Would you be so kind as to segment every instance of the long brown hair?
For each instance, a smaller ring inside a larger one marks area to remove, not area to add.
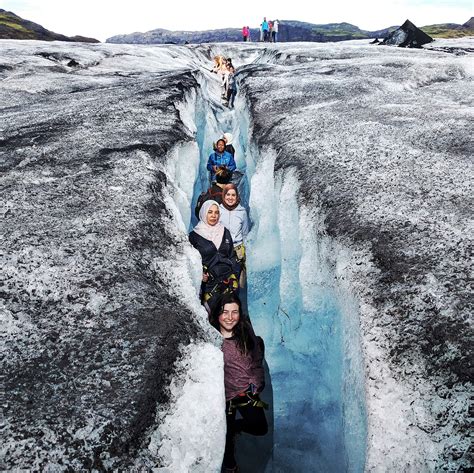
[[[222,295],[211,314],[210,319],[210,323],[220,332],[219,317],[223,312],[226,304],[234,303],[238,304],[240,317],[238,322],[233,330],[233,337],[235,337],[239,351],[244,355],[246,355],[253,351],[255,344],[253,333],[248,316],[243,313],[241,301],[235,293],[231,292]]]

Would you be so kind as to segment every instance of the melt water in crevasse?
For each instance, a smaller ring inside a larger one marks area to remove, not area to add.
[[[271,405],[267,415],[270,432],[264,437],[239,436],[236,446],[238,462],[243,472],[363,472],[365,463],[366,421],[362,369],[354,373],[354,366],[361,366],[360,360],[348,360],[343,346],[350,344],[359,345],[357,323],[353,323],[351,328],[345,327],[341,309],[342,304],[357,316],[357,305],[348,294],[343,301],[330,284],[323,281],[312,285],[312,298],[304,300],[302,285],[308,285],[304,268],[310,257],[300,243],[301,218],[296,197],[298,184],[292,174],[276,180],[274,173],[275,156],[260,153],[256,146],[249,141],[248,131],[250,119],[248,110],[242,97],[237,99],[235,111],[226,110],[204,96],[196,103],[195,114],[196,136],[200,157],[199,170],[194,187],[193,209],[200,193],[206,190],[209,182],[206,166],[213,142],[225,132],[233,133],[237,167],[244,174],[239,184],[243,205],[249,210],[252,226],[246,245],[247,249],[248,284],[242,298],[247,306],[254,329],[265,340],[266,387],[261,397]],[[197,220],[192,215],[190,230]]]

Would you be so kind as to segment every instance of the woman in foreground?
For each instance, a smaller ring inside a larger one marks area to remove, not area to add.
[[[210,321],[213,326],[218,330],[224,338],[222,349],[224,356],[224,376],[226,403],[226,413],[227,427],[226,444],[223,463],[223,472],[228,473],[238,472],[238,468],[235,458],[235,435],[244,432],[252,435],[261,436],[267,434],[268,426],[264,411],[267,405],[260,400],[259,393],[264,389],[263,348],[263,340],[255,335],[248,318],[242,314],[241,303],[237,295],[230,293],[223,295],[213,312]],[[242,419],[236,419],[236,411],[240,413]]]

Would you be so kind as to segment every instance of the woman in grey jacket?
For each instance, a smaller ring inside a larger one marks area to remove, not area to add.
[[[240,199],[237,188],[234,184],[228,184],[223,187],[222,198],[222,202],[220,205],[220,222],[230,231],[237,259],[241,266],[240,283],[240,287],[244,287],[246,278],[245,263],[246,262],[244,241],[249,231],[249,222],[246,209],[240,203]]]

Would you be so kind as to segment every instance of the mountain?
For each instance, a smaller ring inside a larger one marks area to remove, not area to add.
[[[344,22],[340,23],[320,24],[315,24],[291,20],[282,22],[281,28],[280,39],[285,42],[300,41],[328,42],[358,39],[364,39],[384,36],[389,32],[397,28],[397,26],[393,26],[385,29],[373,32],[362,30],[358,27],[349,23]]]
[[[0,39],[27,39],[31,40],[58,41],[77,42],[100,43],[97,39],[80,36],[76,36],[70,37],[52,32],[38,24],[24,19],[11,12],[1,9],[0,10]]]
[[[385,38],[400,26],[394,26],[374,31],[363,30],[356,26],[346,22],[325,24],[316,24],[293,20],[282,20],[280,24],[279,41],[288,42],[306,41],[323,42],[328,42],[358,39],[379,38]],[[241,28],[227,28],[223,29],[198,31],[172,31],[164,29],[156,29],[144,33],[136,32],[129,34],[117,35],[107,39],[107,43],[150,44],[174,44],[224,42],[242,42]],[[423,26],[420,30],[433,38],[437,37],[450,38],[474,35],[474,17],[462,25],[451,23]],[[259,41],[259,29],[254,27],[251,31],[251,41]]]
[[[384,37],[399,26],[394,26],[373,32],[362,30],[354,25],[347,23],[315,24],[293,20],[281,20],[278,40],[285,42],[305,41],[324,42],[341,41],[345,40]],[[151,44],[176,44],[217,42],[242,42],[241,28],[229,28],[224,29],[199,31],[171,31],[164,29],[156,29],[143,33],[137,32],[124,35],[119,35],[108,38],[105,42],[112,43]],[[259,37],[259,30],[251,27],[251,41],[257,41]]]
[[[236,42],[242,40],[241,30],[237,28],[222,29],[205,31],[172,31],[164,29],[156,29],[144,33],[138,32],[122,35],[117,35],[107,39],[106,43],[144,44],[174,44],[197,43],[220,42]],[[257,30],[252,28],[251,32],[252,38],[256,38]]]
[[[444,38],[455,38],[467,36],[474,36],[474,17],[471,17],[467,22],[462,25],[451,23],[428,25],[421,28],[421,30],[433,37]]]

